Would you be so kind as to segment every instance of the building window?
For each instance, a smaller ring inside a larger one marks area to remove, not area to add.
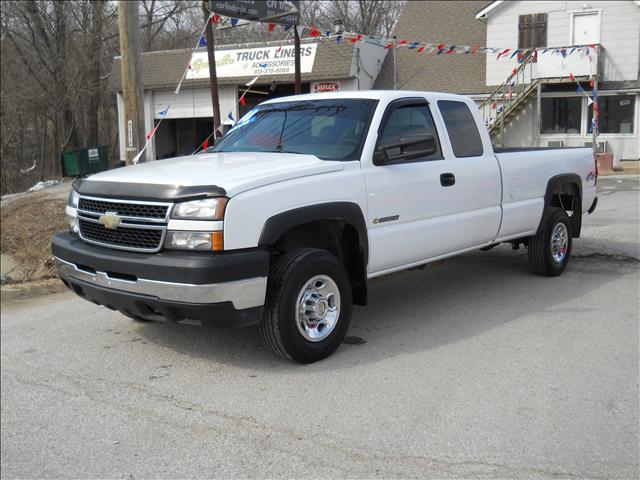
[[[565,97],[561,98],[541,98],[541,134],[579,134],[581,130],[582,98],[578,97]]]
[[[599,133],[606,134],[633,134],[634,125],[635,95],[612,95],[610,96],[602,96],[598,98],[599,118]],[[589,134],[592,132],[592,107],[588,108],[588,121],[587,125]]]
[[[526,49],[543,47],[547,47],[547,13],[541,13],[537,14],[519,15],[518,34],[518,49]]]

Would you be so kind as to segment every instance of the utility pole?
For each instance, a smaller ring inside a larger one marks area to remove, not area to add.
[[[118,4],[120,49],[121,55],[121,69],[123,100],[124,106],[126,163],[131,164],[133,159],[145,143],[144,113],[143,106],[142,61],[141,48],[139,38],[138,2],[120,0]]]
[[[395,35],[391,38],[393,38],[393,52],[392,50],[393,58],[393,89],[397,91],[397,72],[396,51],[396,46],[397,48],[396,41],[397,37]]]
[[[214,43],[215,39],[214,25],[209,19],[209,13],[206,7],[206,1],[203,0],[203,9],[205,21],[209,23],[205,26],[205,37],[207,44],[207,50],[209,67],[210,87],[213,110],[213,117],[214,139],[221,137],[222,133],[220,130],[221,121],[220,116],[220,111],[215,56],[215,47]],[[213,4],[212,0],[209,0],[209,6],[212,12]]]
[[[300,38],[298,30],[298,25],[294,25],[294,37],[295,59],[295,66],[294,81],[295,85],[294,92],[297,95],[301,93],[301,58]]]

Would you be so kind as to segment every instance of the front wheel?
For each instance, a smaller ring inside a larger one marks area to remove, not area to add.
[[[260,325],[262,336],[267,346],[273,351],[283,357],[300,363],[311,363],[327,357],[337,349],[345,335],[349,326],[352,308],[352,293],[348,274],[340,261],[329,252],[317,249],[301,249],[287,253],[276,262],[270,274],[265,312]]]
[[[566,267],[570,259],[572,244],[572,231],[570,218],[565,211],[557,208],[553,208],[543,217],[542,224],[537,234],[529,239],[527,252],[529,265],[532,272],[536,274],[551,277],[560,275]]]

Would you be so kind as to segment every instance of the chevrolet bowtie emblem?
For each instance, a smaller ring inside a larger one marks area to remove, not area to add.
[[[108,229],[116,229],[120,224],[122,220],[119,216],[117,216],[116,212],[107,212],[99,217],[99,223],[103,225]]]

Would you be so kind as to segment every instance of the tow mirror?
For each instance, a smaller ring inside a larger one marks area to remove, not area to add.
[[[397,161],[425,157],[437,152],[437,144],[435,138],[432,134],[414,134],[400,137],[397,142],[379,145],[376,149],[373,156],[374,164],[380,165]]]

